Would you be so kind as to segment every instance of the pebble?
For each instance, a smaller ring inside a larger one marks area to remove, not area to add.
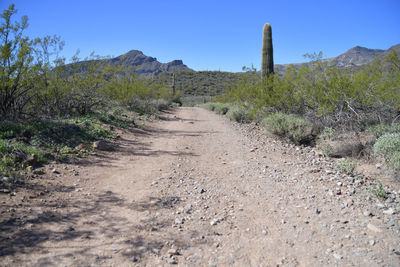
[[[377,233],[383,231],[380,229],[376,226],[370,223],[367,225],[367,228],[372,231]]]
[[[166,262],[169,264],[178,264],[178,262],[177,261],[173,259],[170,259]]]
[[[262,234],[267,235],[268,231],[267,233],[267,230],[263,229],[262,232]]]
[[[393,209],[391,208],[388,209],[383,211],[384,214],[389,215],[393,215],[395,213]]]
[[[218,219],[214,219],[210,221],[210,225],[215,225],[220,221]]]
[[[171,256],[175,255],[179,255],[179,253],[177,249],[176,248],[172,248],[170,249],[169,249],[167,253]]]
[[[335,259],[339,260],[343,259],[343,256],[339,254],[335,253],[333,255]]]
[[[133,256],[129,259],[133,262],[138,262],[138,259],[134,256]]]
[[[12,182],[13,179],[10,177],[4,177],[3,176],[2,181],[6,183]]]
[[[176,218],[175,220],[175,224],[182,224],[183,222],[183,220],[179,218]]]
[[[200,188],[199,190],[198,188],[198,193],[201,194],[206,192],[206,190],[202,188]]]
[[[363,213],[364,216],[366,217],[373,216],[373,213],[371,211],[367,210],[366,209]]]
[[[393,219],[389,219],[388,222],[389,226],[393,227],[396,226],[396,221]]]
[[[374,246],[376,242],[375,240],[369,240],[369,245]]]

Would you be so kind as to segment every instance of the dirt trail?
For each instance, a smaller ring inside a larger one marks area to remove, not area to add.
[[[0,247],[0,266],[160,266],[174,264],[181,266],[348,266],[354,265],[375,266],[400,266],[399,204],[400,192],[397,184],[393,182],[389,201],[382,202],[371,196],[367,179],[340,174],[335,169],[335,162],[320,155],[313,149],[297,147],[276,141],[256,126],[234,124],[225,118],[199,108],[180,108],[163,115],[163,119],[150,125],[148,129],[122,133],[116,151],[104,153],[99,157],[81,161],[74,165],[53,165],[56,170],[25,192],[21,191],[8,199],[2,196],[2,217]]]

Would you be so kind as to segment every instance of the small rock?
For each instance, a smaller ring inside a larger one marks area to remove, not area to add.
[[[44,213],[42,212],[44,211],[38,210],[33,210],[32,212],[34,216],[38,216]]]
[[[5,194],[10,193],[10,190],[8,189],[1,189],[0,192],[3,193],[7,193]]]
[[[210,221],[210,225],[216,225],[219,221],[219,219],[215,218],[214,219]]]
[[[98,150],[107,151],[111,150],[111,147],[107,141],[103,140],[101,140],[93,142],[93,148]]]
[[[376,242],[375,240],[369,240],[369,245],[374,246]]]
[[[388,209],[382,212],[385,214],[390,215],[392,215],[396,212],[391,208]]]
[[[388,222],[389,226],[393,227],[396,226],[396,221],[393,219],[389,219]]]
[[[44,175],[45,173],[43,169],[37,169],[33,171],[33,174],[40,175]]]
[[[38,156],[36,154],[32,154],[28,156],[26,160],[27,163],[32,166],[36,166],[38,162]]]
[[[378,233],[383,231],[376,226],[370,223],[367,225],[367,228],[372,231]]]
[[[130,260],[133,262],[138,262],[138,260],[135,256],[131,256],[133,257],[130,257]]]
[[[344,259],[343,258],[343,256],[339,254],[335,253],[334,252],[333,257],[338,260]]]
[[[178,250],[176,248],[173,248],[169,249],[167,253],[171,256],[176,255],[180,255]]]
[[[368,210],[365,210],[363,213],[363,214],[365,217],[374,216],[372,212]]]
[[[51,172],[56,174],[60,174],[60,172],[55,169],[57,168],[53,168],[51,171]]]
[[[183,223],[183,219],[177,218],[175,220],[175,224],[182,224]]]
[[[268,233],[266,229],[262,229],[262,233],[263,235],[267,235],[267,233]]]
[[[75,150],[79,150],[77,151],[87,149],[87,146],[84,144],[82,143],[78,145],[75,147]]]
[[[9,177],[3,177],[2,180],[3,182],[8,183],[12,182],[13,180],[13,178]]]
[[[178,262],[174,259],[168,259],[167,263],[170,264],[178,264]]]
[[[198,188],[198,193],[200,193],[201,194],[206,192],[206,190],[202,188],[200,188],[199,190]]]

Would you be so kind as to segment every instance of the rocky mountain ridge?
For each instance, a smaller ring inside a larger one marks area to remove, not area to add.
[[[374,60],[376,56],[383,58],[387,57],[391,51],[395,51],[400,57],[400,44],[398,44],[393,46],[386,50],[378,49],[371,49],[364,47],[356,46],[348,50],[344,53],[336,57],[328,58],[322,60],[329,63],[334,63],[340,68],[358,68]],[[309,63],[305,62],[306,63],[282,64],[275,64],[275,70],[282,74],[286,71],[286,68],[292,65],[297,68]]]
[[[184,64],[182,60],[176,60],[166,63],[162,63],[157,60],[157,58],[145,55],[141,50],[131,50],[130,51],[117,57],[106,60],[106,64],[117,65],[121,65],[135,68],[135,72],[142,78],[153,78],[163,73],[179,72],[183,71],[196,72]],[[336,57],[324,59],[322,60],[332,63],[336,63],[338,67],[342,68],[357,67],[364,65],[373,60],[375,56],[386,57],[392,51],[396,51],[399,56],[400,54],[400,44],[393,46],[386,50],[378,49],[371,49],[359,46],[355,46],[344,53]],[[291,64],[297,68],[309,63],[305,63],[283,64],[275,64],[275,71],[277,71],[282,75]]]
[[[155,57],[146,56],[142,51],[136,50],[132,50],[120,56],[107,60],[109,64],[114,64],[123,65],[129,67],[135,67],[135,72],[142,78],[152,78],[158,75],[163,72],[188,71],[192,70],[184,64],[182,60],[174,60],[170,62],[166,63],[162,63],[158,61]]]

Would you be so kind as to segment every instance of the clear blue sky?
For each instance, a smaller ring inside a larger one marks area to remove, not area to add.
[[[275,63],[287,63],[304,62],[303,54],[322,51],[326,57],[336,56],[357,45],[373,48],[386,49],[393,45],[400,43],[400,0],[357,0],[281,1],[277,0],[251,1],[231,1],[205,0],[200,1],[182,0],[124,0],[95,1],[91,0],[0,0],[0,7],[3,11],[11,3],[15,3],[19,16],[28,15],[30,24],[27,33],[31,38],[57,34],[66,42],[62,55],[70,58],[79,47],[82,57],[88,56],[92,50],[103,56],[117,56],[133,49],[141,50],[147,55],[155,57],[163,63],[179,58],[192,69],[201,70],[241,71],[242,66],[254,66],[259,70],[261,59],[262,26],[267,22],[271,23],[273,32],[274,57]]]

